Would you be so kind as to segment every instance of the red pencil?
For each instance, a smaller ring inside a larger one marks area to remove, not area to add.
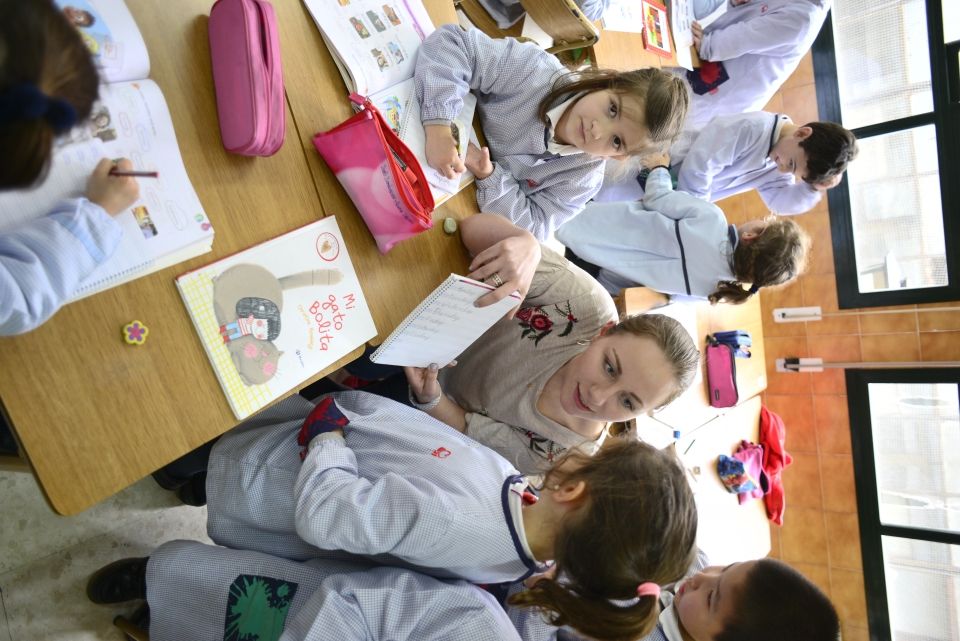
[[[158,178],[158,172],[154,171],[121,171],[114,168],[109,171],[109,175],[113,176],[130,177],[139,177]]]

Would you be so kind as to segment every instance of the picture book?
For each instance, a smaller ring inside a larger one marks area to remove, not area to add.
[[[116,217],[123,228],[123,238],[113,255],[82,283],[72,299],[77,299],[210,251],[214,233],[186,172],[176,140],[172,120],[159,87],[147,78],[149,61],[142,37],[122,0],[65,0],[60,5],[72,23],[79,29],[108,82],[100,87],[100,98],[88,120],[57,140],[49,173],[38,187],[0,194],[0,230],[12,228],[28,220],[46,215],[62,199],[83,195],[89,175],[101,158],[129,157],[137,171],[157,171],[158,178],[139,178],[140,199],[129,209]]]
[[[439,205],[472,181],[474,177],[468,172],[449,180],[426,163],[425,134],[421,122],[419,105],[416,99],[413,77],[418,49],[425,38],[435,30],[421,0],[303,0],[343,77],[348,93],[355,92],[370,98],[394,130],[417,157],[431,186],[435,202]],[[452,132],[458,143],[461,159],[465,158],[469,140],[480,146],[471,127],[477,99],[469,93],[464,100],[464,108],[452,124]]]
[[[706,15],[699,18],[694,14],[694,3],[690,0],[673,0],[669,3],[670,15],[670,22],[674,42],[677,52],[677,61],[679,65],[692,70],[693,66],[693,58],[689,48],[693,46],[692,24],[695,20],[704,28],[710,24],[727,11],[729,4],[724,0],[714,0],[715,7]]]
[[[401,366],[426,367],[433,363],[444,366],[452,361],[514,307],[520,304],[521,298],[517,292],[485,307],[474,307],[474,301],[493,290],[494,286],[452,273],[400,324],[370,357],[373,362]]]
[[[665,57],[670,57],[671,51],[669,24],[666,7],[655,0],[641,0],[641,15],[643,27],[644,48]]]
[[[330,216],[176,278],[176,283],[200,339],[236,418],[243,419],[300,385],[375,336],[377,332],[335,217]]]

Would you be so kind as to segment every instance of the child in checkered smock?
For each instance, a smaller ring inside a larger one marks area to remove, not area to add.
[[[581,211],[586,202],[600,189],[606,157],[621,158],[668,145],[683,125],[689,99],[684,82],[656,68],[624,72],[597,70],[567,72],[555,57],[532,44],[524,44],[510,38],[494,40],[477,30],[465,31],[454,25],[443,25],[425,40],[419,51],[415,75],[416,88],[426,135],[427,163],[451,179],[466,168],[477,176],[477,202],[482,211],[500,214],[544,241],[555,228]],[[476,93],[482,126],[490,149],[470,148],[463,163],[449,125],[463,107],[463,96],[469,91]]]
[[[561,584],[542,581],[515,604],[556,613],[564,622],[589,634],[591,621],[615,619],[631,632],[641,633],[655,624],[654,600],[643,598],[631,607],[612,606],[610,600],[635,595],[639,584],[670,582],[683,575],[690,562],[696,529],[696,508],[681,467],[668,455],[639,442],[622,440],[608,445],[592,457],[573,449],[547,472],[538,500],[523,477],[501,456],[422,412],[362,391],[326,396],[317,406],[295,396],[223,436],[213,449],[207,470],[208,534],[218,544],[300,560],[329,555],[332,549],[376,558],[380,562],[411,567],[440,578],[461,578],[477,582],[511,582],[547,568],[542,562],[552,560],[567,580]]]

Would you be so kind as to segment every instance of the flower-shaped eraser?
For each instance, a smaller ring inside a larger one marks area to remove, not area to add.
[[[127,344],[140,346],[145,343],[149,332],[148,327],[138,320],[135,320],[124,326],[123,331],[123,336],[124,340]]]

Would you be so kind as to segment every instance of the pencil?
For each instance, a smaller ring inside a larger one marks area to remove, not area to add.
[[[158,172],[154,171],[121,171],[114,168],[109,171],[109,175],[113,176],[128,177],[135,177],[158,178]]]

